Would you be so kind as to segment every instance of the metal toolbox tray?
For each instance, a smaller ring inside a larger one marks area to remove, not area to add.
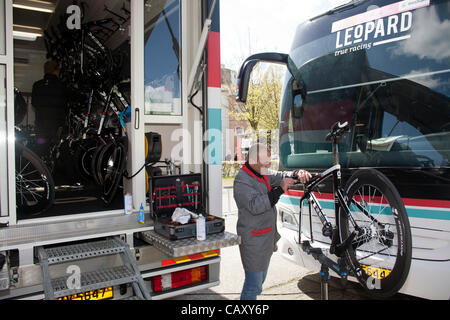
[[[206,240],[202,241],[197,240],[194,238],[172,241],[154,231],[146,231],[140,233],[140,239],[152,245],[168,255],[175,258],[207,251],[232,246],[239,245],[241,240],[240,236],[226,232],[211,235],[207,236]]]

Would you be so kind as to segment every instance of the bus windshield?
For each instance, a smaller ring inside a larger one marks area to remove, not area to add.
[[[352,130],[341,138],[339,148],[341,165],[348,168],[365,167],[406,167],[433,168],[450,166],[450,40],[448,33],[450,26],[450,3],[446,1],[417,0],[413,1],[380,1],[368,1],[357,7],[303,23],[298,28],[289,57],[296,66],[307,91],[306,99],[300,99],[293,77],[287,72],[280,112],[280,166],[286,168],[325,168],[332,165],[331,143],[324,140],[333,123],[348,121]]]

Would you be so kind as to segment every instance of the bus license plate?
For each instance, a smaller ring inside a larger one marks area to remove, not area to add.
[[[391,270],[381,268],[370,266],[365,265],[361,265],[361,266],[368,276],[370,276],[376,279],[381,279],[379,280],[386,278],[391,272]]]
[[[108,287],[106,288],[93,290],[86,292],[81,293],[72,295],[59,298],[56,300],[101,300],[113,298],[113,289],[112,287]]]

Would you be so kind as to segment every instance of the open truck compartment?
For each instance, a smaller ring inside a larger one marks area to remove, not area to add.
[[[125,124],[129,120],[125,113],[131,106],[130,53],[130,2],[123,0],[111,0],[83,2],[62,0],[48,2],[48,11],[39,11],[27,9],[13,2],[13,39],[15,99],[14,103],[16,143],[26,150],[16,148],[15,165],[17,173],[16,203],[18,220],[45,218],[122,209],[123,177],[113,178],[110,173],[121,176],[121,169],[125,166],[128,143]]]
[[[6,92],[0,91],[6,102],[5,114],[0,113],[0,130],[8,139],[8,144],[0,144],[0,160],[6,164],[1,170],[0,189],[0,299],[60,299],[64,300],[137,299],[161,299],[214,286],[220,282],[220,248],[238,244],[241,238],[225,231],[224,220],[221,216],[221,165],[211,155],[205,158],[201,146],[206,149],[212,140],[220,141],[219,137],[204,135],[218,113],[208,114],[209,104],[216,105],[220,98],[201,93],[209,90],[210,85],[202,75],[205,65],[220,78],[220,68],[211,65],[204,54],[208,31],[219,24],[219,3],[214,1],[105,0],[93,1],[51,0],[45,2],[0,0],[0,16],[5,22],[5,46],[0,46],[0,71],[7,79]],[[214,230],[202,241],[195,240],[195,223],[189,225],[190,233],[185,239],[172,238],[169,245],[160,239],[161,219],[156,219],[152,188],[156,181],[172,181],[184,176],[196,177],[187,183],[196,190],[176,198],[190,201],[196,196],[192,206],[181,201],[180,205],[214,218],[211,225]],[[203,110],[191,107],[192,93],[187,92],[189,85],[196,90]],[[126,214],[123,195],[129,191],[132,196],[131,210]],[[74,287],[69,282],[69,268],[77,276]],[[177,130],[182,131],[178,140],[174,140],[173,135]],[[144,212],[144,220],[138,218],[141,205]],[[201,161],[189,159],[191,153]],[[172,152],[181,146],[182,152]]]

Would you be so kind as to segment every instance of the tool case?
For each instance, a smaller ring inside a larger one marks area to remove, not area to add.
[[[150,214],[154,222],[154,231],[159,234],[171,240],[177,240],[196,237],[196,221],[192,216],[187,224],[181,224],[178,222],[173,222],[171,218],[174,211],[177,207],[184,208],[197,214],[201,214],[205,217],[206,229],[206,235],[224,232],[225,226],[223,218],[210,215],[205,211],[202,198],[201,174],[186,174],[182,175],[152,176],[149,183],[151,189],[150,196]]]

